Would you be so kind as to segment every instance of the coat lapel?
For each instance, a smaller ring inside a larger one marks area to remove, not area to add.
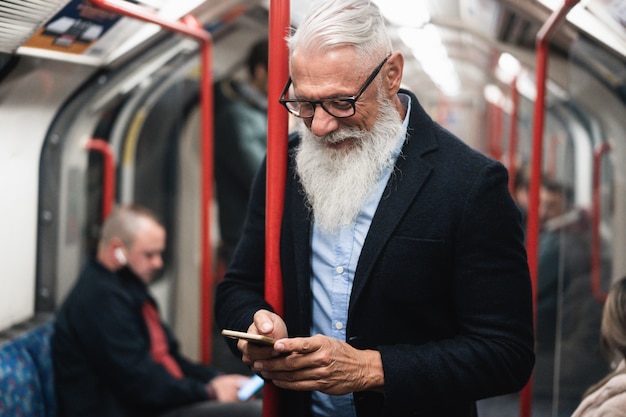
[[[300,315],[302,332],[309,331],[311,323],[312,312],[311,311],[311,290],[310,286],[312,270],[311,267],[311,220],[312,214],[306,205],[306,200],[302,188],[295,174],[292,178],[292,185],[296,191],[291,193],[292,197],[291,203],[293,208],[291,221],[294,226],[293,239],[297,286],[297,294],[300,306],[302,310]]]
[[[415,96],[411,96],[413,110],[410,118],[407,139],[376,211],[361,252],[354,279],[350,302],[349,316],[359,297],[382,251],[398,225],[415,199],[433,169],[431,165],[423,159],[423,155],[437,149],[437,143],[434,137],[434,124],[430,118],[420,106]]]

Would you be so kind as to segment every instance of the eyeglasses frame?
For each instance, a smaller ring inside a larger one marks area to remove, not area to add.
[[[280,96],[279,101],[287,110],[291,114],[297,117],[305,119],[310,119],[314,117],[316,108],[318,104],[330,115],[336,118],[346,118],[354,116],[356,113],[356,103],[367,89],[379,73],[392,54],[390,52],[377,67],[373,71],[358,91],[356,95],[352,96],[329,98],[317,100],[286,99],[284,98],[293,82],[290,76]],[[329,112],[324,105],[325,102],[344,101],[351,103],[353,113],[347,116],[336,116]],[[299,116],[287,107],[287,103],[295,103],[309,103],[313,109],[313,114],[310,116]]]

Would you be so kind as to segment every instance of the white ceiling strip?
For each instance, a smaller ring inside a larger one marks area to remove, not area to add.
[[[0,2],[0,52],[13,53],[21,44],[27,40],[44,24],[59,11],[65,5],[71,0],[4,0]]]

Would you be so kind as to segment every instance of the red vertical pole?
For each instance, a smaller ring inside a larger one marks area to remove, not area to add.
[[[266,243],[265,266],[265,297],[279,315],[283,315],[284,306],[282,276],[280,262],[280,233],[284,202],[284,193],[287,163],[288,114],[280,105],[278,101],[284,85],[288,77],[288,53],[285,38],[289,34],[290,26],[290,0],[270,0],[269,19],[269,71],[268,94],[268,140],[267,163]],[[280,413],[280,398],[278,389],[270,382],[264,385],[263,400],[263,417],[277,417]]]
[[[519,140],[518,133],[519,103],[519,91],[517,87],[517,76],[511,81],[511,93],[512,109],[510,118],[509,135],[508,163],[509,177],[509,188],[511,195],[514,195],[515,189],[515,178],[516,180],[518,166],[517,165],[518,141]]]
[[[493,135],[492,150],[491,152],[494,159],[500,161],[502,160],[502,148],[503,112],[501,100],[498,103],[493,105],[494,117]]]
[[[502,156],[501,146],[502,130],[502,109],[500,103],[497,104],[489,102],[488,105],[487,121],[488,127],[488,155],[494,159],[501,160]]]
[[[554,11],[539,31],[537,35],[536,80],[537,93],[534,108],[533,133],[533,140],[531,156],[531,166],[529,191],[528,223],[526,241],[529,267],[532,284],[532,292],[534,315],[534,319],[536,323],[537,276],[538,266],[539,218],[539,194],[541,181],[544,123],[546,85],[549,45],[548,40],[557,25],[580,0],[565,0],[564,4],[558,9]],[[529,417],[531,413],[533,379],[531,378],[521,393],[520,404],[520,417]]]
[[[213,124],[212,59],[212,38],[210,33],[203,28],[196,18],[190,15],[186,16],[180,21],[172,21],[164,19],[152,10],[125,1],[115,0],[90,0],[94,5],[113,12],[147,22],[154,23],[164,28],[193,38],[201,43],[201,50],[202,72],[200,97],[201,113],[202,173],[201,232],[201,275],[200,279],[201,293],[200,341],[201,359],[204,363],[209,363],[212,355],[211,348],[212,300],[212,252],[210,242],[210,210],[213,191]]]
[[[101,214],[103,222],[112,211],[114,203],[114,197],[116,185],[115,174],[115,158],[108,142],[102,139],[92,138],[87,142],[86,147],[89,150],[99,151],[102,155],[104,160],[103,179],[103,189]]]
[[[601,199],[600,191],[601,181],[601,168],[602,156],[611,149],[609,143],[604,143],[597,146],[594,150],[593,160],[592,197],[592,216],[591,220],[592,224],[591,249],[591,285],[593,296],[601,303],[605,303],[608,294],[601,289],[601,248],[600,229],[601,207],[600,201]]]
[[[202,66],[200,99],[202,131],[202,178],[201,229],[202,233],[201,248],[201,322],[200,339],[201,359],[203,363],[211,363],[212,357],[212,347],[213,299],[213,257],[210,238],[211,234],[211,205],[213,198],[214,147],[213,106],[212,48],[212,41],[203,40],[201,44],[202,48],[201,54]]]
[[[487,103],[487,154],[491,157],[493,157],[493,153],[495,132],[495,127],[494,104],[489,101]]]
[[[447,95],[440,91],[439,91],[438,95],[439,99],[437,107],[436,118],[437,118],[437,122],[447,128],[451,128],[448,124],[448,120],[450,109],[449,100]]]

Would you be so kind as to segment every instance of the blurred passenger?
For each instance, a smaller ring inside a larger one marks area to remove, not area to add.
[[[163,265],[161,255],[165,247],[166,231],[151,212],[141,206],[122,206],[109,216],[103,226],[96,257],[85,266],[78,280],[58,312],[52,342],[53,361],[60,416],[69,417],[217,416],[260,416],[260,400],[243,403],[237,401],[237,390],[250,378],[240,375],[222,375],[217,369],[192,362],[181,355],[175,337],[159,317],[158,308],[154,299],[149,293],[148,285]]]
[[[557,320],[557,305],[559,290],[559,274],[562,268],[561,257],[561,237],[562,228],[557,224],[569,206],[571,199],[571,192],[561,184],[548,178],[544,178],[540,188],[539,211],[539,217],[541,229],[539,241],[539,248],[537,298],[537,327],[536,332],[537,350],[553,351],[555,344]]]
[[[611,360],[618,364],[614,371],[588,389],[582,401],[571,417],[626,417],[626,365],[625,361],[626,355],[626,277],[623,277],[611,287],[603,311],[601,329],[601,345]]]
[[[548,229],[553,230],[558,228],[558,221],[567,210],[572,201],[572,190],[557,181],[545,177],[542,181],[540,190],[539,209],[539,218],[542,231]]]
[[[597,345],[602,309],[601,304],[593,297],[591,285],[591,243],[589,219],[585,211],[575,206],[573,192],[570,187],[552,179],[544,178],[541,186],[539,210],[541,225],[538,266],[536,348],[537,357],[534,388],[537,395],[553,395],[555,383],[559,385],[561,406],[570,406],[572,411],[585,388],[605,372],[602,355]]]
[[[412,92],[401,89],[404,56],[394,51],[379,8],[370,0],[323,0],[311,5],[310,11],[289,41],[291,75],[281,101],[293,115],[300,117],[299,134],[291,137],[280,248],[285,310],[281,318],[264,298],[265,210],[265,166],[257,177],[243,234],[226,275],[217,290],[216,309],[219,326],[278,338],[273,347],[259,347],[240,340],[229,345],[243,360],[282,390],[282,416],[428,416],[475,417],[477,399],[520,390],[527,382],[534,363],[531,289],[519,213],[509,193],[506,168],[478,153],[431,120]]]
[[[268,72],[268,40],[264,39],[252,45],[246,60],[247,80],[230,78],[217,83],[214,90],[215,98],[214,106],[215,110],[214,129],[215,135],[215,178],[221,239],[219,251],[220,261],[228,266],[235,247],[240,238],[253,179],[266,153],[267,135],[267,94]]]
[[[559,293],[564,293],[575,278],[581,276],[586,276],[585,280],[589,282],[590,265],[589,224],[584,212],[576,208],[573,203],[573,192],[571,188],[555,180],[544,178],[540,190],[539,213],[541,228],[539,243],[537,306],[537,326],[536,337],[538,350],[553,350],[556,340],[557,314]]]

